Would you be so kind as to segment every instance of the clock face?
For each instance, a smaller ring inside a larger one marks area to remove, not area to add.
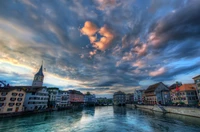
[[[39,76],[38,79],[39,81],[43,81],[43,77],[41,76]]]

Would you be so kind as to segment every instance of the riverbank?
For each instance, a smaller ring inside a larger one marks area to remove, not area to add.
[[[200,118],[200,109],[198,108],[192,108],[182,107],[166,106],[150,105],[141,105],[127,104],[126,107],[131,108],[147,109],[154,111],[165,113],[170,113],[184,115],[189,116],[196,117]]]
[[[46,109],[44,110],[30,111],[17,112],[11,113],[4,113],[0,114],[0,118],[14,117],[21,116],[31,115],[41,113],[49,112],[56,111],[60,111],[74,109],[78,109],[78,106],[68,106],[68,107],[56,109]]]

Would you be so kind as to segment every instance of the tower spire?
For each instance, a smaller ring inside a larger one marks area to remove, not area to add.
[[[32,85],[33,86],[42,86],[43,84],[44,75],[43,72],[43,62],[42,60],[42,64],[38,72],[35,74],[34,79]]]

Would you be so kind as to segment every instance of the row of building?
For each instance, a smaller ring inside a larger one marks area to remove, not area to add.
[[[178,104],[193,105],[197,105],[200,101],[200,75],[197,76],[193,78],[194,82],[195,83],[189,84],[175,83],[168,87],[168,86],[161,82],[148,86],[148,88],[146,89],[138,89],[133,92],[135,93],[130,94],[126,94],[123,92],[119,91],[114,93],[113,98],[113,103],[116,105],[124,105],[128,103],[147,104],[153,105],[154,104],[160,104],[167,105]]]
[[[59,90],[59,88],[48,88],[44,86],[43,85],[44,73],[43,75],[42,65],[39,70],[35,75],[33,81],[32,86],[11,86],[7,85],[2,81],[0,81],[1,84],[5,86],[2,87],[1,85],[0,90],[0,113],[11,113],[15,112],[43,110],[50,109],[54,109],[65,108],[69,106],[83,104],[95,104],[96,102],[96,96],[93,94],[88,93],[84,95],[84,94],[79,91],[73,90],[69,90],[65,91],[63,90]]]

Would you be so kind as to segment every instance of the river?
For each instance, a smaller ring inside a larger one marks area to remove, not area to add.
[[[28,116],[8,118],[0,119],[0,132],[200,132],[200,119],[198,118],[172,114],[168,114],[164,115],[161,113],[157,113],[146,110],[130,109],[125,107],[121,107],[105,106],[103,107],[93,107],[85,108],[81,110],[71,111],[73,110],[63,111],[58,111],[45,113],[41,113]]]

